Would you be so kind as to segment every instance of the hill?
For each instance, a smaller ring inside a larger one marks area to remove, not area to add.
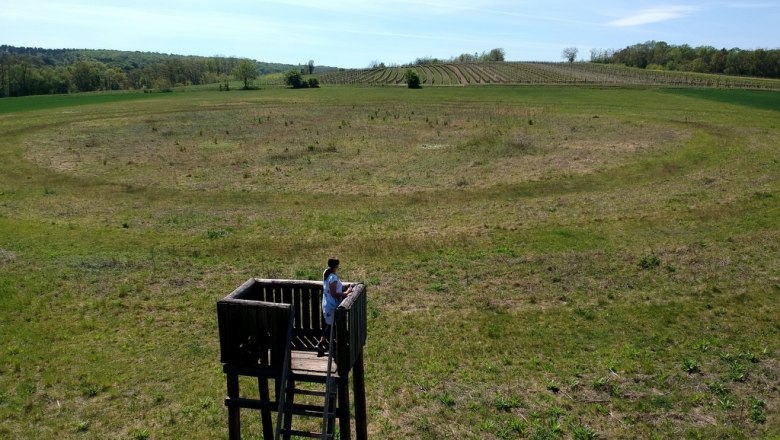
[[[51,49],[32,47],[18,47],[7,45],[0,45],[0,55],[14,55],[25,56],[32,60],[38,60],[49,66],[67,66],[79,61],[95,61],[100,62],[110,67],[117,67],[124,70],[135,69],[172,60],[181,60],[202,61],[218,59],[235,60],[241,60],[241,57],[217,55],[208,57],[191,55],[170,54],[153,52],[112,50],[100,49]],[[281,73],[296,68],[300,68],[300,65],[259,61],[255,61],[261,74]],[[315,71],[322,72],[336,70],[336,67],[324,66],[315,66]]]
[[[400,85],[405,84],[404,75],[407,69],[413,69],[419,76],[423,85],[436,86],[486,85],[490,84],[509,85],[581,84],[598,85],[642,85],[739,88],[780,89],[780,80],[674,71],[657,71],[613,65],[589,63],[517,62],[486,62],[482,63],[438,63],[399,67],[341,70],[328,72],[318,76],[321,84]]]
[[[168,90],[174,86],[208,84],[224,81],[230,77],[240,58],[219,56],[207,57],[132,51],[78,49],[47,49],[1,45],[0,50],[0,97],[108,90],[149,89]],[[301,65],[262,62],[254,60],[259,74],[264,75],[286,72],[292,69],[300,69]],[[324,66],[314,66],[315,72],[324,72],[335,68]]]

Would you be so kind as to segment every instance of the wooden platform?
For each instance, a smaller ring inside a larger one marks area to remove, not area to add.
[[[263,439],[274,440],[273,412],[283,409],[277,416],[276,428],[291,429],[291,422],[297,408],[312,409],[322,412],[333,403],[335,411],[342,440],[351,440],[350,372],[353,377],[355,431],[358,440],[367,440],[367,430],[363,354],[367,330],[367,302],[365,285],[361,283],[353,284],[352,293],[336,308],[332,364],[328,372],[328,356],[319,356],[316,347],[323,330],[321,311],[323,283],[319,281],[299,280],[279,280],[251,278],[217,303],[217,313],[220,341],[220,357],[226,377],[229,439],[241,440],[241,409],[261,410]],[[336,392],[326,405],[311,405],[305,401],[294,402],[294,395],[324,397],[329,394],[306,384],[326,384],[328,376],[335,379],[336,384],[328,384],[332,392],[335,385]],[[257,377],[258,398],[242,397],[239,376]],[[281,396],[290,396],[288,405],[285,398],[271,399],[271,384],[286,390]]]
[[[320,376],[324,378],[326,376],[328,359],[327,353],[323,356],[318,356],[317,351],[305,351],[291,350],[291,367],[293,374],[297,375],[312,376]],[[337,366],[335,358],[331,366],[332,377],[339,378],[340,376],[337,371]]]

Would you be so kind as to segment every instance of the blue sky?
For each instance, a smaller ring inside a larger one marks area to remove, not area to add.
[[[164,1],[6,0],[0,10],[0,44],[54,48],[78,48],[134,50],[204,56],[221,55],[244,57],[265,61],[298,64],[313,59],[316,64],[344,67],[364,67],[373,61],[402,64],[424,56],[444,58],[498,48],[505,48],[507,60],[561,61],[562,48],[573,46],[579,49],[579,58],[588,59],[592,48],[615,49],[650,40],[666,41],[671,44],[710,45],[719,48],[780,48],[780,0],[712,1],[561,1],[451,0],[447,1],[363,0],[278,0],[274,1],[212,0]]]

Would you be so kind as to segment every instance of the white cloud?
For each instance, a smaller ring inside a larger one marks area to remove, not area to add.
[[[619,27],[630,27],[682,18],[697,10],[697,8],[689,6],[678,5],[676,6],[665,6],[641,10],[631,15],[610,22],[611,25]]]

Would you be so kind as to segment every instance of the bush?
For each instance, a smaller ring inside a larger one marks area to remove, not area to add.
[[[308,86],[308,82],[304,81],[300,73],[294,69],[289,71],[285,75],[285,84],[293,88],[303,88]]]
[[[308,79],[308,87],[311,88],[319,88],[319,82],[317,78],[316,78],[313,77]]]
[[[420,88],[420,79],[416,72],[412,69],[408,69],[405,74],[405,77],[408,88],[412,89],[416,89]]]

